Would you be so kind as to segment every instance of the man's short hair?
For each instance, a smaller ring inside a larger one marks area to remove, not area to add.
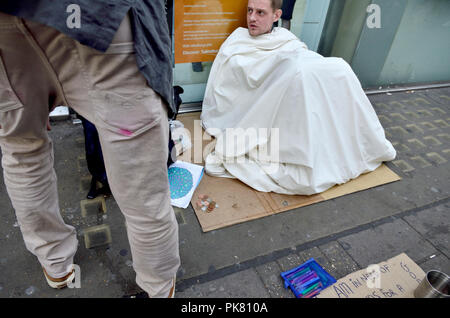
[[[271,5],[273,10],[275,11],[282,8],[282,6],[283,0],[271,0]]]

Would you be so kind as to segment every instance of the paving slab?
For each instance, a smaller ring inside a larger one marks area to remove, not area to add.
[[[437,252],[434,246],[433,246],[404,221],[400,219],[395,220],[345,237],[338,240],[345,250],[355,261],[361,268],[384,261],[397,255],[403,252],[407,254],[413,261],[417,262]]]
[[[448,257],[450,257],[450,202],[419,212],[421,213],[415,213],[404,217],[404,220],[412,227],[429,241],[439,252],[444,254]]]
[[[283,279],[280,274],[283,270],[280,267],[278,262],[273,261],[269,263],[259,266],[255,268],[256,271],[260,277],[265,287],[271,298],[295,298],[295,296],[290,289],[285,288]]]
[[[205,298],[269,298],[270,296],[259,276],[254,269],[250,269],[242,271],[230,275],[226,277],[215,280],[205,283],[193,286],[185,291],[177,293],[176,296],[182,298],[200,297]]]
[[[331,265],[330,267],[332,268],[329,272],[334,278],[339,279],[347,275],[360,269],[358,265],[343,248],[338,241],[333,241],[326,244],[319,246],[320,251],[325,255]]]
[[[439,255],[432,254],[434,255],[431,255],[426,259],[421,262],[417,263],[422,269],[425,273],[431,270],[437,270],[445,273],[448,274],[450,273],[450,262],[449,258],[442,254],[437,254]]]

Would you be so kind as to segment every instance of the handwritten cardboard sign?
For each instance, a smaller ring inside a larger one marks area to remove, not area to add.
[[[417,287],[425,276],[425,272],[413,261],[404,253],[379,264],[369,266],[365,269],[352,273],[340,279],[334,284],[320,293],[316,298],[414,298],[413,292]]]

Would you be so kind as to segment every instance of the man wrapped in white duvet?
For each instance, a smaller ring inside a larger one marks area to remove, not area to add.
[[[375,170],[384,161],[395,159],[396,152],[391,143],[386,139],[384,131],[372,106],[350,66],[341,58],[326,58],[310,50],[293,34],[284,28],[272,27],[281,15],[281,0],[248,0],[247,28],[237,28],[223,44],[213,64],[207,85],[201,118],[203,127],[217,139],[214,151],[205,158],[205,172],[213,176],[237,178],[258,191],[308,195],[322,192],[335,185],[344,183],[364,173]]]

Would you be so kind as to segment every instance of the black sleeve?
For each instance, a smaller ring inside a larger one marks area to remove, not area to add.
[[[291,20],[296,0],[283,0],[282,9],[282,14],[281,19],[286,20]]]

